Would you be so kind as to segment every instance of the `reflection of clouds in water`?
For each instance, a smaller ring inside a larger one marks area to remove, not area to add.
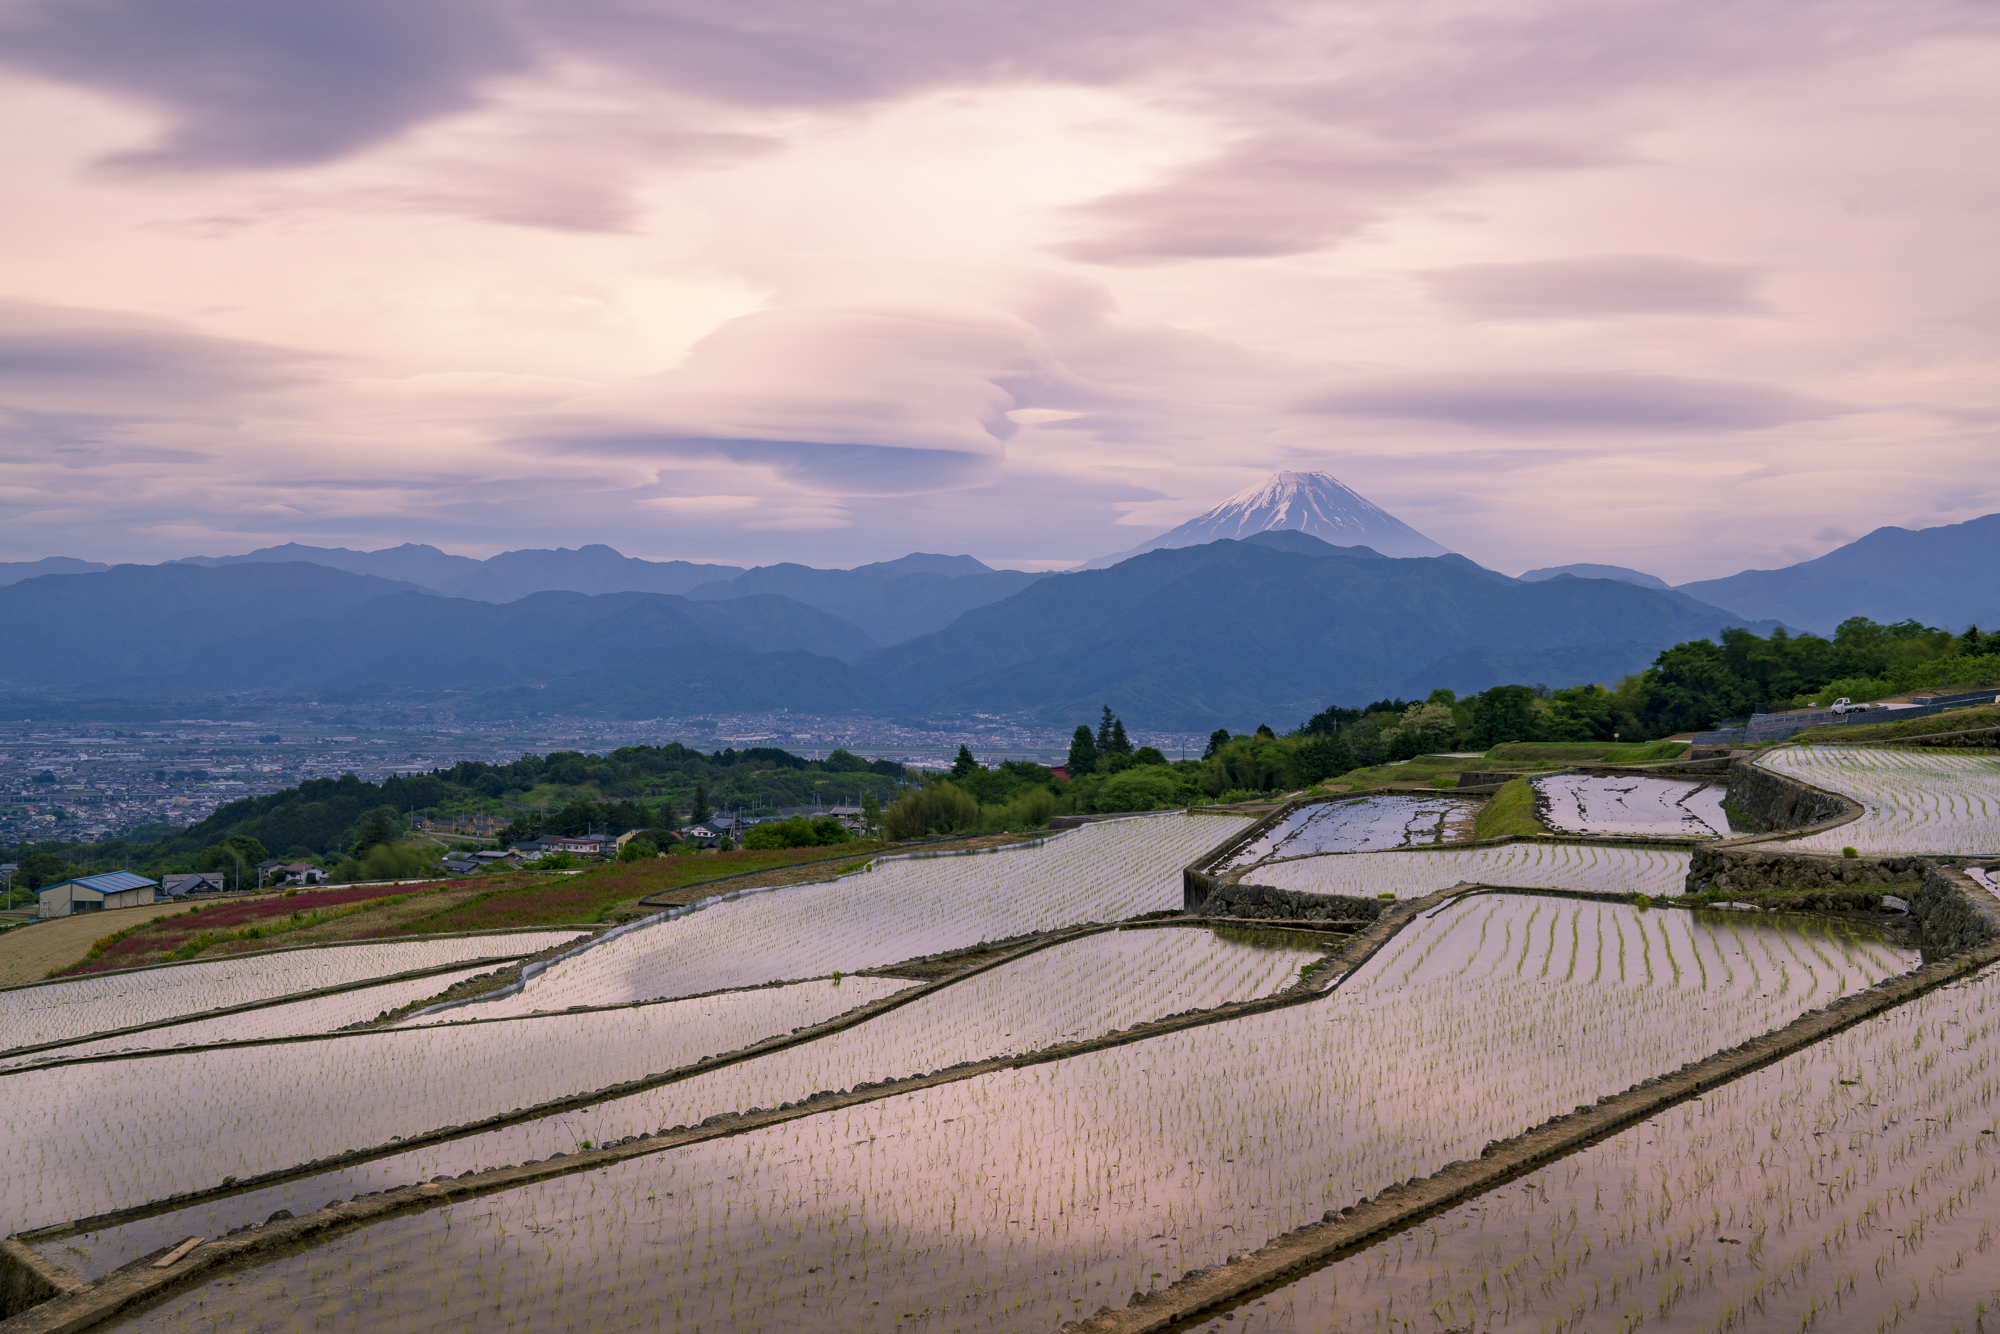
[[[1478,804],[1466,798],[1423,794],[1376,794],[1364,798],[1313,805],[1295,812],[1237,853],[1230,863],[1232,868],[1270,859],[1321,853],[1365,851],[1461,841],[1470,838]]]
[[[1533,780],[1543,802],[1542,818],[1554,831],[1570,833],[1609,833],[1725,835],[1730,831],[1722,805],[1725,790],[1720,784],[1650,777],[1559,774]]]

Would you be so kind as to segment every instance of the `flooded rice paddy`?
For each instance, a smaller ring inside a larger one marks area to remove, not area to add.
[[[1263,860],[1319,853],[1373,851],[1470,840],[1480,802],[1470,798],[1423,794],[1387,793],[1315,804],[1293,812],[1234,854],[1224,869],[1250,865]]]
[[[2000,1040],[2000,972],[1988,969],[1656,1116],[1545,1170],[1507,1185],[1205,1324],[1204,1329],[1344,1334],[1404,1327],[1536,1331],[1630,1328],[1816,1330],[1836,1334],[1872,1334],[1881,1329],[1976,1330],[2000,1308]]]
[[[184,963],[18,987],[0,991],[0,1031],[11,1048],[81,1037],[110,1028],[131,1026],[463,961],[522,957],[578,937],[576,931],[540,931],[412,941],[333,946]]]
[[[1854,746],[1806,745],[1779,748],[1756,761],[1774,772],[1852,797],[1865,808],[1859,819],[1822,832],[1785,841],[1786,849],[1837,853],[1849,845],[1865,856],[1920,854],[2000,855],[2000,758],[1979,754],[1955,754],[1926,750],[1890,750]]]
[[[105,1271],[168,1240],[260,1220],[279,1208],[317,1207],[332,1197],[571,1152],[583,1141],[605,1142],[752,1107],[773,1107],[820,1092],[930,1071],[988,1057],[1031,1052],[1170,1014],[1265,995],[1297,979],[1301,966],[1322,956],[1285,933],[1174,927],[1114,931],[1056,945],[958,982],[848,1031],[601,1104],[282,1184],[233,1201],[212,1202],[94,1236],[75,1245],[93,1256],[89,1267]],[[479,1026],[503,1042],[513,1023],[563,1024],[565,1017]]]
[[[827,1018],[916,984],[899,979],[851,978],[506,1024],[369,1031],[313,1041],[164,1052],[118,1060],[28,1068],[0,1074],[0,1129],[10,1149],[0,1164],[0,1214],[34,1227],[125,1207],[406,1137],[671,1069]]]
[[[1538,814],[1557,833],[1655,835],[1722,837],[1731,831],[1723,808],[1724,784],[1633,775],[1554,774],[1532,781],[1539,797]]]
[[[840,880],[757,893],[628,932],[548,968],[514,995],[473,1007],[484,1017],[683,995],[871,967],[1029,933],[1094,921],[1107,922],[1182,905],[1181,868],[1245,823],[1244,817],[1175,814],[1090,824],[1035,846],[979,854],[896,859]]]
[[[495,964],[488,962],[473,967],[292,1002],[279,1002],[241,1013],[175,1023],[106,1039],[81,1039],[62,1046],[0,1060],[0,1069],[90,1056],[206,1044],[328,1034],[351,1025],[372,1021],[383,1013],[436,996],[457,983],[493,971]]]
[[[1476,848],[1395,851],[1353,856],[1334,854],[1265,864],[1244,879],[1288,890],[1367,897],[1390,894],[1400,898],[1416,898],[1461,883],[1643,894],[1656,898],[1676,896],[1684,892],[1691,854],[1680,849],[1537,841]]]
[[[1046,1329],[1268,1238],[1585,1102],[1744,1039],[1914,960],[1881,939],[1810,923],[1501,894],[1463,900],[1404,930],[1348,984],[1322,1000],[885,1098],[366,1228],[327,1246],[213,1283],[133,1321],[133,1327],[311,1328],[317,1323],[399,1329],[640,1325],[665,1329]],[[780,1087],[750,1062],[597,1107],[598,1135],[696,1119],[748,1098],[767,1107]],[[916,1067],[982,1045],[945,1023],[933,1048],[867,1024],[836,1036],[855,1052],[846,1079]],[[832,1074],[799,1067],[793,1099]],[[1001,1010],[1021,1002],[1018,988],[993,997]]]

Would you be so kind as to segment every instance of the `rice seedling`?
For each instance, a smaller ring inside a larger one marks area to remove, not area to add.
[[[1027,933],[1182,906],[1181,868],[1241,826],[1244,817],[1172,814],[1091,824],[1036,845],[971,856],[921,856],[887,860],[866,871],[836,880],[768,891],[744,891],[737,897],[605,940],[529,980],[518,993],[476,1006],[482,1015],[510,1015],[675,996],[874,966]]]
[[[577,937],[574,931],[537,931],[484,936],[333,946],[179,964],[23,986],[0,991],[0,1029],[11,1046],[28,1046],[297,993],[466,960],[521,957]]]
[[[1419,897],[1458,883],[1647,894],[1652,897],[1672,897],[1683,893],[1691,855],[1683,850],[1537,840],[1491,847],[1431,849],[1310,857],[1264,865],[1248,878],[1257,883],[1291,890],[1369,897],[1387,893],[1400,898]]]
[[[1313,804],[1295,811],[1234,854],[1228,867],[1245,866],[1271,858],[1331,852],[1373,851],[1471,839],[1478,803],[1472,799],[1428,794],[1382,793],[1355,799]]]
[[[473,967],[288,1003],[279,1002],[246,1012],[184,1022],[96,1040],[87,1040],[0,1060],[0,1070],[39,1063],[124,1052],[331,1033],[436,995],[461,981],[493,971],[494,963],[486,962]]]
[[[1614,1328],[1643,1322],[1672,1329],[1979,1329],[2000,1307],[1994,1188],[2000,1184],[2000,1115],[1993,1074],[2000,1061],[2000,970],[1942,989],[1675,1108],[1533,1175],[1505,1186],[1229,1313],[1235,1330],[1374,1331],[1418,1315],[1432,1327],[1535,1331]]]
[[[283,1184],[236,1199],[205,1203],[68,1242],[91,1257],[81,1266],[102,1273],[168,1240],[197,1231],[207,1235],[261,1219],[280,1207],[300,1212],[342,1195],[571,1151],[582,1137],[604,1142],[677,1121],[801,1099],[814,1092],[916,1073],[992,1056],[1032,1051],[1163,1015],[1263,995],[1295,978],[1302,960],[1319,958],[1318,951],[1245,944],[1195,927],[1117,931],[1065,942],[967,979],[844,1033],[689,1079],[652,1099],[638,1093],[593,1107]],[[495,1033],[515,1026],[512,1022],[469,1030]],[[567,1017],[523,1022],[565,1024]],[[876,980],[847,978],[842,987]]]
[[[1342,989],[1316,1002],[887,1097],[382,1224],[190,1293],[130,1323],[163,1329],[197,1319],[242,1329],[343,1321],[419,1329],[536,1321],[555,1307],[569,1325],[749,1330],[848,1327],[1045,1329],[1237,1252],[1406,1177],[1425,1174],[1556,1113],[1750,1036],[1912,959],[1862,933],[1725,914],[1648,913],[1626,906],[1495,894],[1461,902],[1412,927]],[[691,1099],[692,1079],[619,1101],[683,1119],[726,1100],[716,1070],[709,1103]],[[923,1054],[888,1050],[849,1072],[919,1065]],[[596,1109],[598,1127],[637,1123],[609,1102]],[[839,1036],[861,1044],[873,1023]]]
[[[0,1129],[10,1148],[0,1167],[0,1215],[20,1226],[38,1226],[139,1204],[466,1122],[674,1068],[821,1020],[913,984],[899,979],[850,978],[713,996],[672,1003],[513,1022],[360,1032],[310,1041],[162,1052],[107,1061],[29,1067],[0,1074]]]
[[[1983,755],[1832,745],[1802,745],[1781,748],[1757,760],[1766,769],[1852,797],[1865,808],[1859,820],[1784,842],[1785,848],[1837,854],[1850,845],[1861,855],[1880,856],[1930,853],[1975,855],[2000,854],[2000,761]]]
[[[1541,818],[1553,831],[1583,834],[1643,834],[1721,837],[1731,832],[1722,804],[1725,789],[1722,784],[1634,775],[1553,774],[1532,780],[1542,800]]]

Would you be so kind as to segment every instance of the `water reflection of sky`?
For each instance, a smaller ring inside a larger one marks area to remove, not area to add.
[[[1247,865],[1272,857],[1290,857],[1317,853],[1378,850],[1469,840],[1478,804],[1474,799],[1445,795],[1390,793],[1302,807],[1238,851],[1224,870]]]
[[[1546,800],[1542,817],[1552,830],[1568,833],[1682,834],[1719,837],[1730,831],[1722,805],[1725,789],[1721,784],[1643,776],[1558,774],[1534,780],[1538,790]]]

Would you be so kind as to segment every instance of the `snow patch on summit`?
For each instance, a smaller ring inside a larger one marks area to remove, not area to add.
[[[1256,485],[1243,489],[1205,513],[1133,549],[1091,561],[1081,569],[1101,569],[1152,550],[1193,546],[1226,539],[1238,540],[1273,530],[1298,530],[1337,546],[1366,546],[1388,557],[1428,557],[1449,554],[1447,549],[1381,509],[1328,473],[1283,471]]]

